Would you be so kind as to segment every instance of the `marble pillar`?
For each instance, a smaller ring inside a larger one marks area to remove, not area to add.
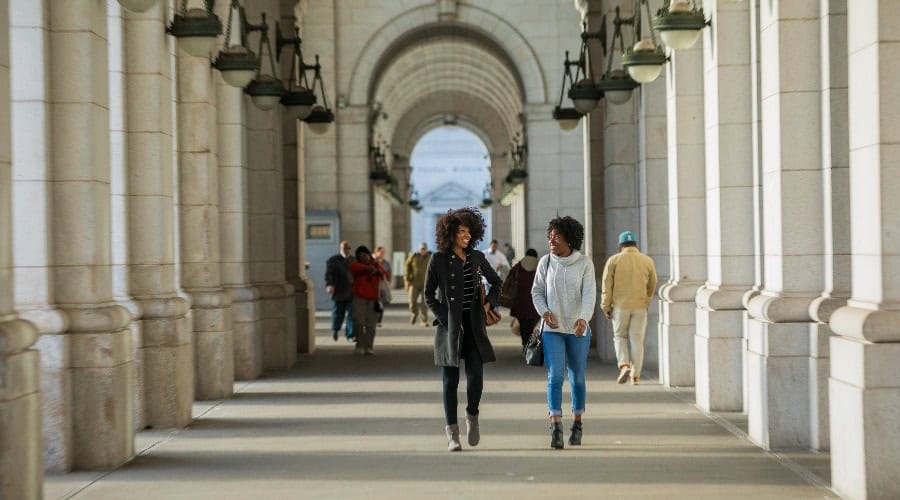
[[[297,360],[296,305],[293,286],[286,280],[285,265],[284,168],[282,142],[282,106],[276,106],[269,110],[261,110],[249,102],[246,104],[249,201],[250,279],[260,294],[259,310],[263,355],[263,370],[281,370],[291,368]],[[269,0],[248,5],[247,15],[255,22],[260,22],[262,11],[267,10],[269,14],[279,12],[278,1]],[[270,15],[267,19],[270,34],[274,34],[277,24]],[[264,69],[270,71],[268,64],[264,64]]]
[[[49,28],[47,21],[47,2],[34,2],[27,0],[14,0],[9,4],[12,104],[12,168],[13,226],[19,229],[13,239],[14,287],[15,305],[21,317],[35,325],[41,335],[35,345],[40,352],[40,376],[41,420],[44,466],[47,471],[67,471],[72,465],[70,377],[68,362],[69,337],[61,335],[68,327],[68,316],[55,303],[55,291],[53,285],[53,251],[52,177],[49,154],[50,143]]]
[[[125,151],[127,175],[127,207],[121,210],[128,216],[130,293],[142,309],[143,336],[139,351],[142,359],[144,417],[146,426],[154,428],[185,427],[192,420],[191,406],[194,398],[194,366],[191,319],[187,315],[190,305],[179,293],[175,257],[175,185],[172,164],[172,106],[163,104],[172,102],[172,58],[170,38],[164,34],[165,10],[161,2],[145,13],[125,12]]]
[[[695,373],[696,400],[699,407],[707,411],[741,411],[743,407],[743,297],[754,284],[753,188],[750,65],[750,24],[749,7],[745,4],[736,4],[707,0],[703,7],[712,20],[704,35],[704,83],[706,184],[707,281],[698,291],[696,300]]]
[[[851,289],[851,251],[849,163],[847,92],[847,0],[832,2],[822,2],[820,16],[822,80],[821,84],[822,154],[824,261],[824,290],[810,305],[811,322],[809,332],[810,354],[808,365],[810,381],[810,446],[818,451],[829,449],[828,388],[830,353],[829,348],[832,331],[828,324],[832,313],[846,304]]]
[[[181,285],[190,298],[193,336],[195,400],[225,399],[232,395],[234,376],[234,353],[231,314],[231,294],[222,288],[219,205],[219,179],[217,149],[216,89],[213,78],[215,71],[206,57],[194,57],[178,48],[177,61],[178,170]]]
[[[286,241],[286,248],[294,247],[296,251],[286,253],[286,265],[288,281],[294,286],[295,292],[297,335],[297,353],[306,354],[314,352],[316,347],[315,334],[315,296],[314,283],[307,273],[306,266],[306,182],[304,144],[305,126],[289,111],[285,111],[285,130],[294,133],[294,139],[290,141],[285,134],[285,176],[286,210],[292,211],[296,220],[292,241]],[[291,204],[286,202],[292,200]]]
[[[896,113],[900,84],[892,73],[883,69],[897,65],[900,34],[896,20],[900,14],[900,4],[891,0],[847,1],[848,52],[849,150],[852,294],[847,306],[839,309],[830,318],[830,325],[836,336],[831,336],[829,398],[832,487],[843,497],[850,499],[884,499],[900,497],[900,477],[896,465],[900,460],[900,422],[895,416],[900,413],[900,384],[896,375],[900,356],[900,284],[897,279],[900,268],[900,214],[896,209],[897,188],[900,184],[900,116]]]
[[[667,386],[693,386],[695,378],[694,341],[696,328],[695,295],[707,277],[706,246],[706,228],[703,222],[706,218],[705,152],[703,54],[704,40],[699,40],[692,48],[669,53],[670,61],[666,66],[667,90],[667,122],[669,221],[670,278],[660,289],[659,361],[661,381]]]
[[[748,397],[748,426],[751,439],[765,448],[805,448],[810,446],[809,305],[823,290],[823,208],[821,97],[820,24],[818,3],[761,2],[759,7],[761,140],[764,274],[762,292],[748,301],[747,341]]]
[[[0,498],[39,499],[43,493],[43,469],[41,439],[41,397],[39,391],[39,353],[32,347],[39,333],[33,324],[18,318],[14,306],[15,296],[13,290],[13,247],[14,233],[12,211],[11,123],[11,108],[9,6],[7,0],[0,0],[0,283],[5,283],[0,289],[0,467]]]
[[[413,250],[419,243],[411,240],[411,230],[410,225],[413,212],[407,204],[393,206],[391,210],[391,217],[394,228],[392,232],[392,240],[387,248],[392,252],[404,252],[405,254]],[[411,171],[409,158],[405,155],[395,154],[392,168],[395,174],[404,182],[400,185],[407,186],[411,177]],[[402,269],[395,269],[393,273],[394,286],[402,286]]]
[[[127,186],[126,145],[126,114],[124,24],[124,9],[116,2],[107,0],[107,22],[109,74],[109,107],[110,183],[111,263],[112,291],[115,302],[128,310],[131,316],[130,329],[134,377],[133,405],[135,430],[145,428],[143,360],[142,351],[142,307],[131,296],[129,278],[130,243],[128,234],[130,223],[128,219],[129,186]]]
[[[218,74],[216,78],[218,166],[219,180],[219,203],[222,285],[231,298],[231,320],[232,324],[234,375],[236,380],[250,380],[258,378],[263,372],[263,333],[260,315],[259,291],[253,286],[250,271],[250,211],[247,120],[246,106],[250,105],[242,90],[227,85]]]
[[[639,101],[638,126],[638,169],[640,229],[638,237],[642,250],[653,259],[660,285],[666,283],[670,279],[669,266],[668,168],[666,78],[662,76],[655,81],[641,86],[635,96]],[[649,307],[645,344],[644,371],[659,372],[659,300],[653,300]]]
[[[133,392],[134,372],[132,352],[131,313],[114,302],[112,293],[110,223],[110,162],[107,27],[106,3],[93,0],[54,0],[49,3],[50,41],[51,149],[53,244],[53,278],[57,304],[68,314],[69,326],[64,335],[69,343],[63,365],[68,364],[71,408],[71,447],[72,467],[78,469],[111,469],[132,458],[134,454]]]

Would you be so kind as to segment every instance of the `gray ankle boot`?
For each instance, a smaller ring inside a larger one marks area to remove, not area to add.
[[[462,447],[459,438],[459,428],[457,424],[445,426],[445,430],[448,441],[448,451],[460,451]]]
[[[478,445],[480,441],[480,435],[478,419],[477,415],[473,416],[466,414],[467,438],[468,444],[473,447]]]

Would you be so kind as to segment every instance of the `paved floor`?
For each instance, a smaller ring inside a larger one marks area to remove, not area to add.
[[[545,414],[545,370],[526,366],[519,359],[519,340],[499,325],[490,330],[500,361],[486,367],[485,392],[481,410],[482,444],[459,453],[445,452],[439,371],[432,364],[431,331],[409,325],[405,311],[390,309],[376,341],[376,356],[356,357],[347,341],[332,342],[325,315],[319,318],[318,352],[302,357],[296,369],[254,381],[237,383],[231,400],[194,404],[195,419],[189,428],[178,431],[138,433],[137,458],[111,473],[76,473],[46,477],[45,498],[110,499],[279,499],[283,498],[396,499],[483,498],[487,499],[576,498],[835,498],[821,478],[828,478],[828,455],[765,453],[742,437],[746,419],[738,413],[708,417],[692,406],[693,392],[665,390],[649,377],[641,387],[615,384],[615,370],[592,359],[588,369],[588,413],[585,418],[584,446],[551,451]]]

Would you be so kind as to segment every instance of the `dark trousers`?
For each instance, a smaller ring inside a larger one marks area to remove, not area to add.
[[[471,330],[469,312],[464,312],[462,321],[464,330],[461,356],[464,360],[467,383],[467,404],[466,411],[468,415],[477,416],[479,412],[479,405],[483,390],[483,362],[475,342],[474,336]],[[445,415],[447,425],[453,425],[458,423],[457,414],[458,398],[457,393],[460,375],[460,367],[446,366],[441,368],[443,373],[443,399]]]
[[[339,332],[346,316],[346,337],[349,339],[354,337],[353,330],[352,307],[352,297],[344,301],[334,301],[332,311],[332,332]]]
[[[540,319],[530,319],[528,320],[519,320],[521,342],[523,347],[526,345],[533,331],[536,326],[540,321]]]

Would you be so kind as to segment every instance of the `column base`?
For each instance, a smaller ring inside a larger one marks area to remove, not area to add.
[[[900,343],[871,343],[861,340],[835,336],[830,338],[831,376],[829,387],[831,442],[831,486],[845,499],[877,499],[900,498],[900,483],[896,466],[900,461],[900,422],[896,417],[900,412],[900,384],[896,376],[896,366],[900,356]]]
[[[748,434],[753,441],[765,449],[808,449],[811,445],[810,438],[809,323],[772,323],[751,317],[747,322],[748,332],[746,357],[748,374]]]
[[[255,287],[226,287],[232,298],[231,310],[234,350],[234,371],[236,380],[254,380],[263,374],[263,343],[259,315],[259,294]]]
[[[297,347],[298,353],[303,354],[313,353],[316,349],[315,330],[315,301],[314,282],[306,276],[294,282],[297,332]]]
[[[699,286],[691,285],[682,285],[670,283],[661,288],[660,294],[664,298],[659,301],[659,364],[660,380],[666,387],[689,387],[695,384],[694,338],[696,330],[696,306],[694,298]]]
[[[257,285],[260,295],[261,320],[263,344],[263,370],[286,370],[290,368],[296,363],[297,353],[296,314],[293,295],[293,285],[286,283]]]
[[[696,309],[695,362],[695,392],[697,406],[706,411],[743,411],[743,310],[715,311]]]
[[[41,397],[39,393],[40,367],[38,350],[29,349],[39,334],[34,326],[25,321],[13,319],[0,322],[0,345],[4,346],[0,354],[0,380],[6,381],[0,389],[0,444],[0,494],[0,498],[43,498],[43,463],[41,439]]]
[[[828,451],[830,447],[829,428],[829,403],[828,392],[830,364],[829,345],[829,340],[833,333],[827,324],[819,323],[811,323],[809,327],[809,335],[810,355],[808,361],[808,369],[810,385],[809,397],[810,411],[810,448],[817,451]]]
[[[144,310],[143,325],[143,344],[140,350],[143,361],[144,395],[144,415],[146,427],[158,429],[169,428],[183,428],[192,421],[192,406],[194,395],[194,378],[192,333],[192,320],[187,314],[189,307],[188,301],[181,297],[162,297],[153,299],[145,299],[140,302]]]
[[[233,334],[231,327],[231,295],[219,289],[199,291],[188,290],[192,304],[191,310],[193,329],[194,363],[194,391],[196,400],[212,400],[229,398],[233,394],[234,372],[234,357]]]

